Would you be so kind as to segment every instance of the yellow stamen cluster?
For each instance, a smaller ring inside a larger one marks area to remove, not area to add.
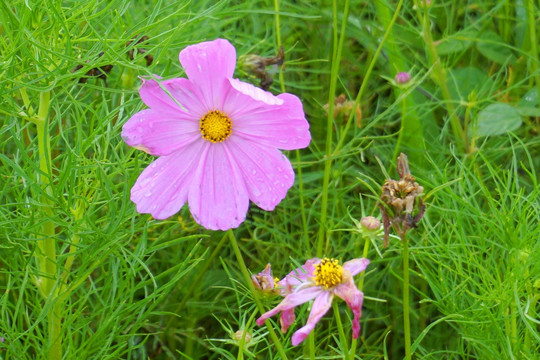
[[[315,267],[314,274],[314,280],[317,285],[322,286],[326,289],[336,286],[343,282],[343,274],[344,270],[337,260],[332,258],[332,259],[325,258]]]
[[[221,142],[227,139],[231,135],[232,131],[232,122],[230,118],[222,112],[218,110],[214,110],[209,112],[200,119],[199,128],[203,138],[213,143]]]

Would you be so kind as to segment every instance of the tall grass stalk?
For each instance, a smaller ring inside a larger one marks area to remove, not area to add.
[[[530,61],[529,59],[531,71],[529,72],[534,75],[534,81],[536,86],[537,92],[537,97],[540,104],[540,75],[538,63],[539,62],[538,55],[538,49],[536,29],[535,6],[533,0],[526,0],[527,6],[527,18],[530,47],[529,46]]]
[[[337,0],[333,0],[332,5],[332,10],[333,18],[332,22],[333,30],[333,46],[331,62],[330,82],[328,96],[328,113],[326,125],[325,157],[324,162],[324,171],[322,188],[321,207],[321,212],[319,224],[319,230],[316,251],[317,256],[320,257],[323,255],[323,245],[327,236],[327,219],[329,186],[329,182],[332,165],[332,148],[333,150],[332,137],[334,120],[333,116],[334,112],[334,101],[343,45],[344,40],[346,36],[346,25],[348,20],[349,0],[345,1],[343,9],[343,17],[341,25],[341,30],[338,34],[338,13]]]
[[[304,184],[302,172],[301,155],[299,149],[294,151],[297,164],[296,169],[296,178],[298,182],[299,195],[299,208],[301,216],[303,236],[304,238],[306,255],[309,256],[309,249],[311,248],[309,238],[304,196]],[[278,51],[283,46],[281,38],[280,11],[279,0],[274,0],[275,26],[276,42]],[[280,89],[282,93],[286,92],[285,80],[284,79],[283,64],[278,69]]]
[[[383,36],[379,43],[377,48],[370,62],[363,78],[363,80],[354,102],[354,108],[362,103],[363,94],[367,88],[373,70],[380,54],[386,41],[392,30],[393,26],[399,15],[399,13],[403,4],[403,0],[400,0],[397,5],[393,16],[389,23]],[[341,137],[338,142],[332,153],[334,156],[337,155],[343,146],[347,138],[346,134],[347,135],[353,122],[354,112],[351,112],[348,118]],[[329,109],[330,112],[330,106]]]
[[[463,129],[447,84],[446,70],[443,65],[436,49],[431,29],[431,21],[429,17],[429,8],[424,0],[413,0],[415,5],[418,18],[421,24],[421,29],[428,55],[430,65],[433,69],[432,73],[435,81],[441,90],[447,111],[452,131],[458,147],[461,150],[469,151],[469,146],[466,132]]]

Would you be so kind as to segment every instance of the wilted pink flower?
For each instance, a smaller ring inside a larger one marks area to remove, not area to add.
[[[272,276],[271,265],[267,264],[264,270],[258,274],[252,275],[251,279],[254,286],[258,289],[264,292],[276,293],[278,292],[276,283],[280,280]]]
[[[131,198],[140,213],[150,213],[154,218],[164,219],[178,212],[187,201],[194,219],[209,230],[224,230],[238,226],[245,218],[250,199],[264,210],[271,211],[283,199],[294,181],[294,173],[289,161],[278,149],[291,150],[307,147],[310,141],[309,127],[300,100],[294,95],[286,93],[276,96],[232,77],[236,61],[236,50],[227,40],[218,39],[189,46],[180,52],[179,58],[188,78],[176,78],[164,81],[144,80],[139,92],[143,102],[150,108],[134,114],[123,127],[122,136],[127,144],[160,157],[144,170],[131,190]]]
[[[281,321],[282,331],[286,332],[295,319],[294,308],[299,305],[314,299],[309,317],[306,325],[295,332],[292,337],[292,344],[296,346],[306,339],[317,323],[330,308],[335,295],[345,300],[352,311],[354,316],[352,327],[354,339],[359,336],[360,326],[359,322],[363,300],[363,294],[354,283],[353,277],[364,270],[369,263],[369,259],[361,258],[355,259],[345,262],[342,267],[337,260],[325,258],[321,259],[314,258],[309,260],[301,267],[292,272],[280,281],[279,285],[282,289],[282,294],[286,298],[273,309],[267,312],[257,319],[257,323],[260,327],[265,320],[281,312]]]

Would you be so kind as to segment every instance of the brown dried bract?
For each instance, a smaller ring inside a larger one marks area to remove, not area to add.
[[[336,119],[342,115],[344,119],[348,119],[354,106],[354,112],[356,116],[356,125],[360,128],[362,124],[362,111],[360,106],[358,103],[355,107],[355,101],[347,100],[346,94],[341,94],[334,99],[333,118]],[[323,107],[327,114],[329,108],[329,104],[325,104]]]
[[[241,61],[245,70],[250,74],[260,79],[260,87],[264,90],[268,90],[273,82],[273,78],[266,70],[266,66],[276,65],[281,66],[284,62],[284,50],[282,45],[279,50],[277,55],[273,57],[264,58],[258,55],[253,54],[245,55],[241,57]]]
[[[145,56],[144,57],[146,61],[146,66],[150,66],[152,64],[153,60],[153,56],[149,54],[147,54],[145,49],[140,47],[135,48],[135,46],[141,43],[146,42],[149,38],[148,36],[144,35],[136,42],[134,47],[131,48],[128,52],[128,58],[133,61],[134,60],[134,56],[135,50],[136,50],[138,54],[146,54]],[[126,47],[128,47],[129,48],[132,43],[136,40],[139,35],[136,35],[132,40],[126,43]]]
[[[107,87],[108,87],[107,80],[107,75],[109,74],[113,67],[113,65],[105,65],[91,69],[85,74],[87,77],[81,77],[79,80],[79,83],[86,83],[88,77],[94,77],[99,78],[97,79],[102,79]],[[70,72],[74,73],[84,67],[84,65],[78,65]],[[104,52],[100,52],[102,53],[99,53],[98,57],[102,57],[104,54]],[[87,64],[90,61],[86,61]]]
[[[397,169],[400,176],[400,180],[387,179],[382,187],[381,202],[379,206],[382,214],[384,230],[384,246],[388,247],[389,229],[393,226],[401,238],[410,228],[415,228],[425,212],[425,205],[421,197],[424,189],[415,180],[414,176],[411,175],[406,155],[401,153],[397,161]]]

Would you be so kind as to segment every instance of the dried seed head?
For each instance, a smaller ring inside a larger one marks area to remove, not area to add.
[[[356,118],[356,125],[360,128],[362,124],[362,110],[359,104],[355,105],[355,101],[351,100],[347,100],[346,96],[344,94],[340,94],[339,96],[334,99],[333,118],[336,119],[342,116],[344,120],[348,119],[352,111],[354,111]],[[329,105],[326,103],[323,107],[326,113],[328,113]]]
[[[273,82],[272,76],[266,71],[266,67],[273,65],[281,66],[284,61],[284,50],[281,46],[278,53],[275,57],[269,57],[265,58],[255,54],[251,54],[243,55],[238,58],[238,63],[239,67],[248,74],[257,78],[260,79],[260,87],[264,90],[268,90]]]
[[[425,210],[425,206],[421,197],[424,189],[416,181],[410,172],[407,156],[402,153],[399,157],[397,163],[397,170],[400,176],[400,180],[387,179],[382,187],[381,201],[380,208],[382,215],[385,234],[384,243],[385,248],[388,244],[389,229],[392,225],[401,237],[411,228],[415,228],[423,215]]]

